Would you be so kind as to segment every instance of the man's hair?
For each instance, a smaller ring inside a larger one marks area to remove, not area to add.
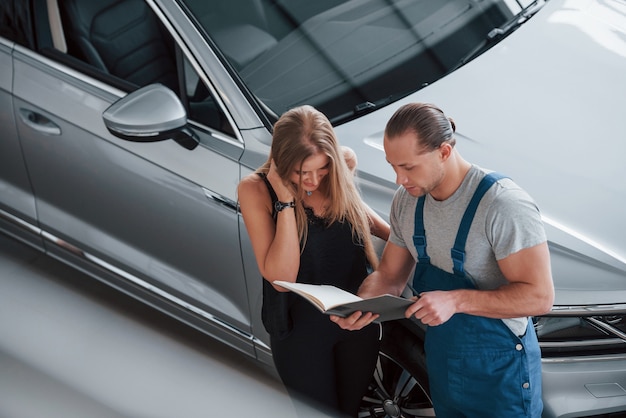
[[[393,115],[388,122],[385,129],[385,137],[389,140],[407,133],[413,133],[417,136],[418,144],[417,148],[419,152],[434,150],[440,147],[444,142],[448,142],[454,146],[455,142],[454,134],[456,127],[453,120],[445,115],[443,111],[435,105],[427,103],[409,103],[399,108]]]

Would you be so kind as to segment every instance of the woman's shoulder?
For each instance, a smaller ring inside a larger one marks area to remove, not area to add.
[[[259,186],[264,184],[264,182],[262,176],[257,172],[252,172],[241,179],[238,186],[239,188],[244,187],[248,188],[251,187],[259,187]]]
[[[237,188],[239,196],[244,195],[258,195],[262,193],[265,194],[267,193],[267,188],[264,183],[263,179],[258,173],[254,172],[242,178],[239,183]]]
[[[247,214],[249,215],[255,213],[257,220],[260,213],[267,213],[271,218],[273,209],[272,202],[272,198],[267,186],[264,181],[263,178],[256,173],[252,173],[242,178],[237,188],[238,202],[243,215]]]

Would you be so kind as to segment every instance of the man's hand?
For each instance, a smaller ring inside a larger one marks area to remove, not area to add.
[[[363,313],[358,311],[347,317],[341,317],[334,315],[330,315],[330,319],[337,324],[343,329],[352,331],[361,329],[373,322],[373,321],[379,317],[379,314],[374,314],[370,312]]]
[[[396,245],[388,241],[385,246],[381,260],[377,270],[367,276],[361,285],[357,294],[364,299],[386,294],[401,295],[406,286],[409,275],[415,264],[413,257],[407,248]],[[350,330],[358,330],[370,324],[380,316],[369,312],[364,313],[358,311],[345,318],[331,315],[330,319],[343,329]]]
[[[422,293],[417,297],[413,297],[417,301],[406,309],[405,315],[408,319],[412,316],[420,320],[423,324],[431,326],[441,325],[447,321],[457,312],[456,305],[456,292],[452,291],[432,291]]]

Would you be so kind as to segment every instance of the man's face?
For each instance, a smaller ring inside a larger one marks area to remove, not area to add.
[[[438,187],[443,179],[444,173],[443,159],[441,155],[440,149],[423,151],[418,148],[416,134],[412,132],[407,132],[390,139],[385,136],[384,141],[384,148],[387,160],[394,170],[396,174],[396,183],[404,187],[411,196],[418,197],[430,193]]]

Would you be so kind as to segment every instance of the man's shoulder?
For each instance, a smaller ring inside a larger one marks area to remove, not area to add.
[[[490,170],[474,165],[470,173],[471,177],[468,185],[470,189],[475,190],[483,179],[488,175],[490,175],[496,178],[496,180],[493,185],[486,193],[486,197],[505,199],[509,198],[516,199],[520,194],[528,197],[528,193],[516,183],[514,179],[505,172]]]
[[[401,186],[395,191],[393,199],[392,204],[395,210],[402,211],[406,209],[414,209],[417,198],[409,194],[404,187]]]

